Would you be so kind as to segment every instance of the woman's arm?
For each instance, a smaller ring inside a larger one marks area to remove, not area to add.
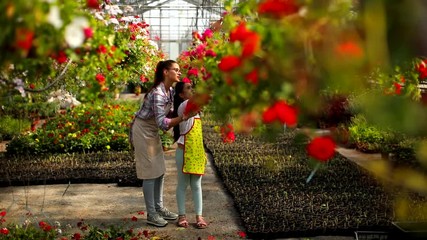
[[[161,94],[155,93],[154,96],[153,101],[154,114],[156,121],[156,122],[160,129],[166,131],[173,127],[177,125],[181,122],[188,119],[188,116],[182,115],[184,116],[179,116],[174,118],[170,118],[166,117],[167,113],[166,114],[165,109],[168,99],[168,98]]]

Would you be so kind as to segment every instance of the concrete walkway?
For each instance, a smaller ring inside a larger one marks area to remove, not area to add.
[[[156,236],[162,236],[166,239],[206,239],[210,236],[214,236],[216,240],[223,239],[240,239],[238,232],[244,231],[238,215],[233,205],[233,201],[223,187],[222,183],[209,162],[206,174],[203,178],[202,182],[204,206],[204,215],[209,224],[208,228],[200,230],[192,226],[186,229],[177,227],[175,221],[171,222],[164,228],[153,227],[146,224],[145,209],[141,187],[118,187],[114,184],[73,184],[45,185],[21,187],[12,187],[0,188],[0,209],[7,209],[6,222],[22,223],[27,219],[31,219],[35,222],[42,220],[53,224],[56,220],[61,224],[63,232],[72,233],[78,231],[76,224],[82,220],[96,226],[122,225],[127,229],[131,228],[142,231],[147,230],[156,232]],[[165,206],[173,211],[177,211],[175,196],[176,180],[176,170],[174,156],[175,149],[166,152],[167,173],[165,179],[164,198]],[[351,236],[321,236],[307,238],[301,235],[301,238],[293,238],[291,239],[344,240],[355,239]],[[187,191],[187,215],[192,225],[195,219],[190,191]],[[138,221],[131,221],[132,217],[136,217]],[[32,217],[26,216],[31,211]],[[72,228],[66,228],[67,223]],[[144,214],[137,214],[143,212]]]

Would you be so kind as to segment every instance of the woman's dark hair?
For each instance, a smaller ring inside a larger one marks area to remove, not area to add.
[[[184,103],[184,100],[181,96],[180,98],[180,93],[182,93],[184,89],[185,83],[183,82],[177,82],[175,86],[174,103],[173,101],[174,106],[174,110],[172,114],[172,117],[178,117],[178,108],[183,101]],[[173,127],[174,138],[174,142],[175,142],[179,139],[180,135],[180,131],[179,124]]]
[[[156,67],[154,79],[154,83],[151,87],[147,92],[148,93],[158,86],[160,83],[164,81],[163,70],[171,67],[173,65],[171,64],[177,63],[176,61],[172,60],[167,60],[163,61],[159,61]],[[145,96],[146,97],[148,94],[145,95]]]

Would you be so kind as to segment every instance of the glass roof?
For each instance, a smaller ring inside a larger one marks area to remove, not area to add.
[[[219,20],[224,11],[224,6],[220,3],[216,3],[222,1],[195,1],[173,0],[163,0],[157,1],[153,0],[149,1],[145,0],[117,0],[111,2],[119,5],[131,7],[133,11],[126,12],[125,15],[138,15],[150,25],[150,36],[173,60],[181,51],[185,50],[191,41],[193,31],[197,31],[202,32],[210,26],[214,22]]]

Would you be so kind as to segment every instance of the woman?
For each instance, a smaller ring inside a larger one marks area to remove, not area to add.
[[[197,113],[193,113],[197,115],[194,116],[174,127],[174,139],[178,145],[176,152],[176,161],[178,181],[176,193],[179,215],[178,222],[178,226],[186,228],[189,225],[186,216],[185,201],[187,185],[190,185],[196,214],[196,227],[201,229],[207,227],[207,224],[202,216],[202,189],[201,185],[202,175],[204,174],[207,161],[207,157],[204,151],[202,132],[202,125],[200,115]],[[175,110],[174,115],[183,116],[186,111],[189,99],[193,96],[193,92],[191,83],[178,82],[175,87],[174,106]]]
[[[172,118],[168,117],[173,110],[173,99],[174,91],[172,87],[173,84],[180,81],[180,69],[178,64],[172,60],[167,60],[158,62],[156,69],[154,83],[152,87],[146,94],[142,105],[136,114],[131,127],[131,134],[130,138],[134,150],[136,165],[137,178],[143,180],[143,192],[146,206],[147,216],[147,223],[154,226],[163,227],[169,223],[165,220],[175,220],[179,216],[175,213],[171,212],[163,206],[163,193],[164,175],[166,171],[163,149],[158,129],[166,131],[186,119],[186,116]]]

